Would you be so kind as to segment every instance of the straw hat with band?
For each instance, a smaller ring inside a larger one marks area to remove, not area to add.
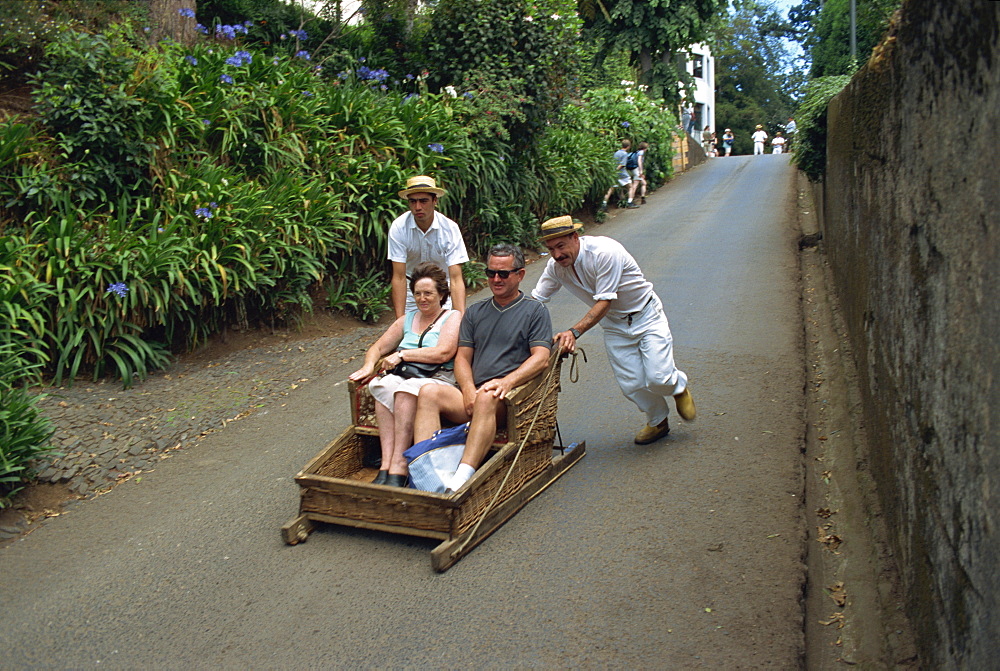
[[[402,198],[406,198],[413,193],[430,193],[439,196],[445,195],[446,191],[436,186],[435,180],[428,176],[420,175],[411,178],[407,180],[405,188],[397,193]]]
[[[570,215],[563,216],[552,218],[542,223],[539,240],[544,241],[563,236],[568,235],[583,228],[582,224],[578,222],[574,222]]]

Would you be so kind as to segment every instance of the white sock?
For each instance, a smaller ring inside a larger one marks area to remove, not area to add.
[[[453,491],[456,491],[466,482],[471,478],[475,471],[475,469],[469,465],[462,462],[452,477],[447,487]]]

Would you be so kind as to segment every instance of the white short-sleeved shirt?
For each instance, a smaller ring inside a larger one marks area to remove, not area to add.
[[[411,275],[413,268],[423,262],[433,262],[447,272],[449,266],[466,263],[469,259],[461,232],[457,224],[451,219],[436,211],[432,222],[426,233],[418,228],[411,212],[408,211],[393,221],[390,227],[388,237],[388,259],[393,262],[405,263],[407,278]]]
[[[762,130],[758,130],[753,133],[752,138],[754,142],[765,142],[768,137],[766,132]]]
[[[642,310],[653,293],[653,285],[645,279],[636,261],[618,241],[602,236],[580,236],[580,251],[572,267],[562,267],[551,257],[531,295],[539,301],[547,303],[562,285],[590,307],[600,300],[611,300],[608,316],[620,317]]]

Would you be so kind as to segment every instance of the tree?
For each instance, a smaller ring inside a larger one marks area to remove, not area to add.
[[[511,110],[505,122],[510,138],[521,149],[531,145],[535,136],[566,101],[574,88],[573,76],[580,60],[577,34],[579,26],[572,0],[441,0],[434,12],[426,49],[431,85],[438,89],[453,86],[461,93],[475,97],[492,96],[500,110]]]
[[[770,4],[758,0],[751,0],[729,15],[717,32],[713,47],[716,58],[716,119],[719,129],[731,127],[736,137],[733,150],[735,154],[751,153],[752,149],[751,135],[756,124],[763,124],[769,135],[773,136],[792,115],[796,105],[795,98],[804,83],[803,71],[797,68],[792,55],[774,28],[782,22]]]
[[[852,73],[857,66],[850,61],[850,0],[806,0],[789,11],[789,19],[796,33],[795,39],[801,42],[811,62],[810,77],[820,77]],[[880,41],[887,27],[890,16],[901,4],[901,0],[856,0],[856,35],[858,60],[864,62],[872,50]]]
[[[641,2],[630,0],[579,0],[579,12],[589,36],[600,41],[602,48],[598,53],[599,62],[610,53],[621,51],[630,54],[631,63],[639,69],[642,83],[648,85],[654,98],[663,97],[674,101],[678,96],[677,82],[684,77],[677,63],[677,55],[692,45],[705,40],[713,19],[725,11],[727,0],[648,0]]]
[[[149,36],[151,42],[156,43],[164,39],[170,39],[181,44],[192,44],[196,37],[196,23],[195,18],[196,0],[147,0],[148,6],[150,31]]]

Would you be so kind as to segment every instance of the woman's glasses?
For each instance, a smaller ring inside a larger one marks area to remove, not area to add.
[[[517,272],[523,268],[517,268],[510,270],[498,270],[487,268],[485,272],[488,278],[493,278],[498,275],[502,279],[508,279],[512,272]]]

